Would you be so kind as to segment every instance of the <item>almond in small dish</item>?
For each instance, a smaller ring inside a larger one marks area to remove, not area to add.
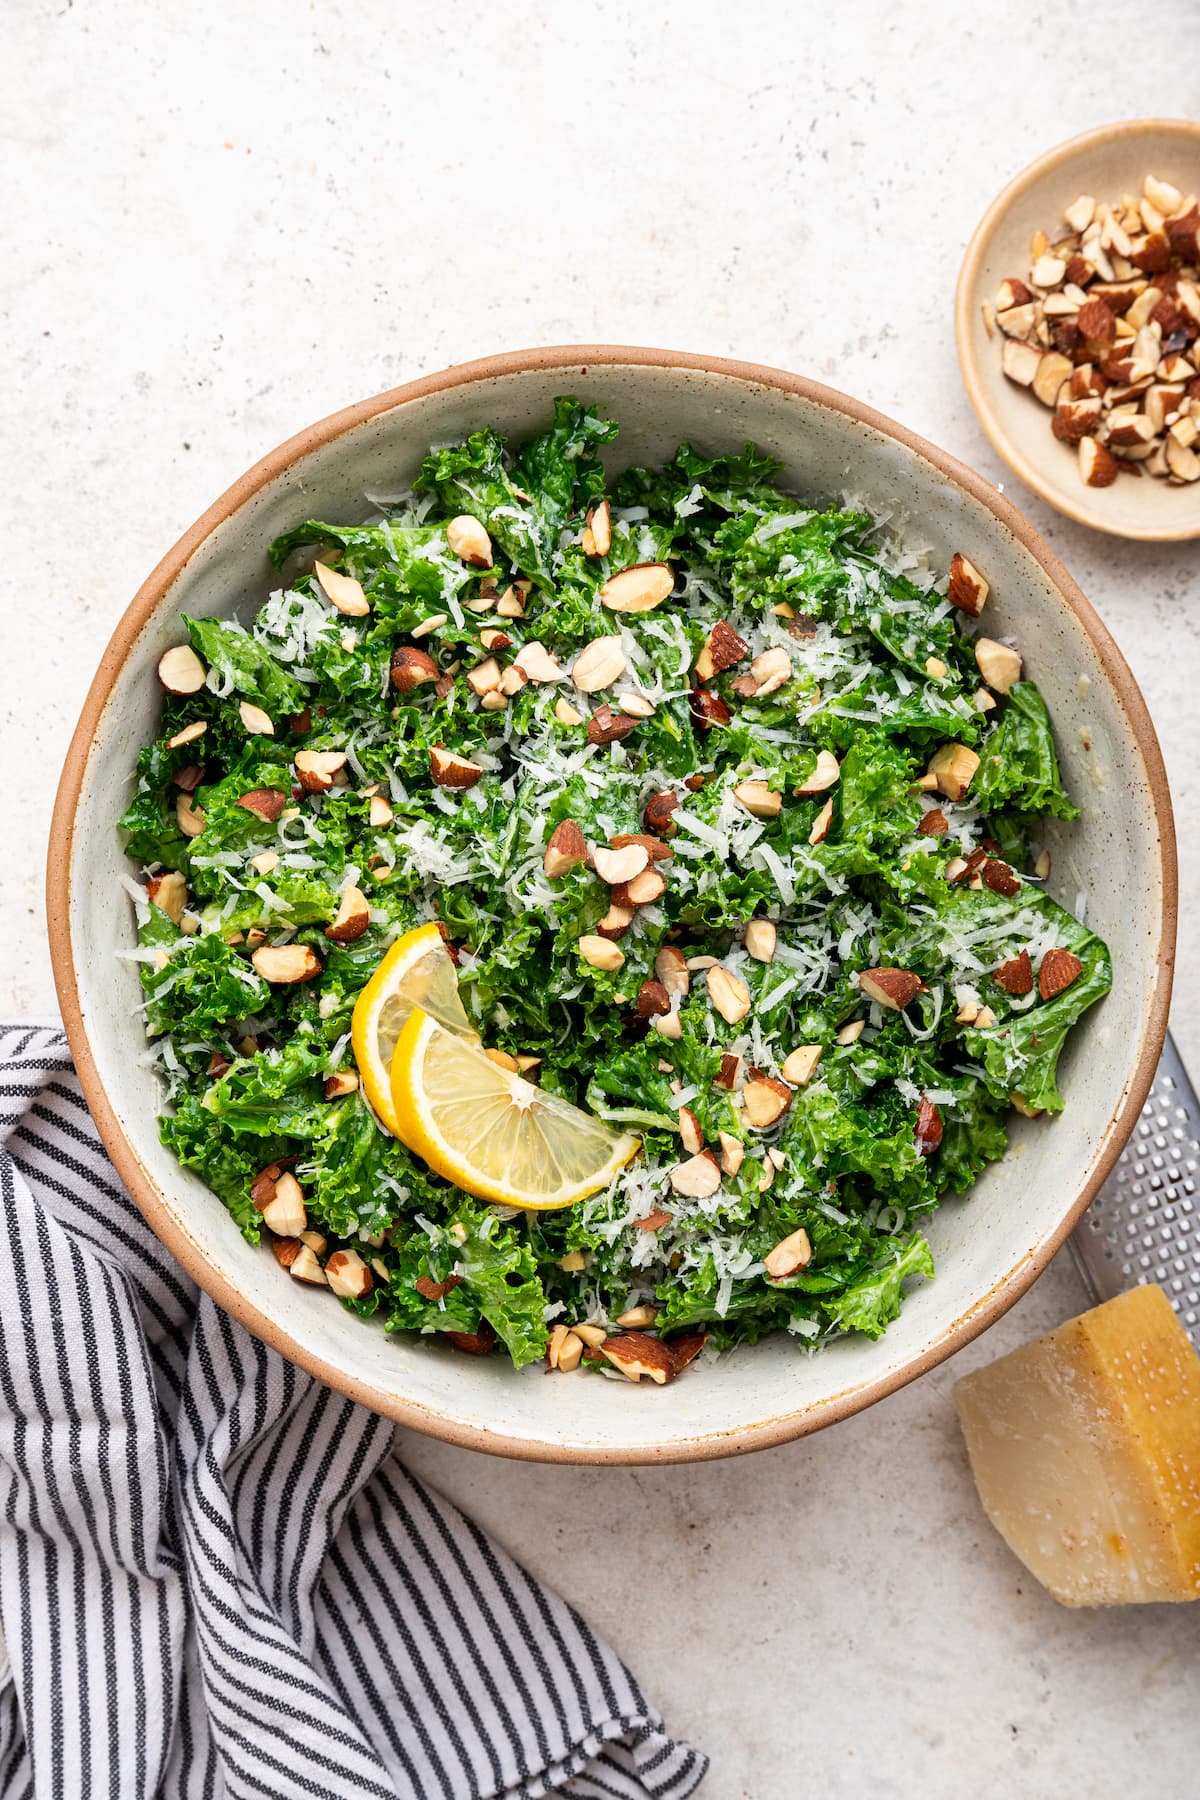
[[[1154,476],[1176,487],[1200,481],[1200,204],[1174,186],[1147,174],[1141,196],[1105,202],[1083,193],[1064,209],[1065,232],[1052,241],[1042,229],[1033,234],[1026,274],[1006,277],[983,313],[988,331],[999,335],[1003,372],[1050,410],[1052,434],[1077,456],[1080,479],[1091,488],[1109,487],[1121,473]]]

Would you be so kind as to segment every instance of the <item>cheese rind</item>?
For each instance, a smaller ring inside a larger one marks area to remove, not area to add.
[[[1066,1606],[1200,1599],[1200,1362],[1162,1289],[1148,1284],[1125,1293],[958,1382],[955,1395],[975,1482],[988,1517],[1031,1573]]]

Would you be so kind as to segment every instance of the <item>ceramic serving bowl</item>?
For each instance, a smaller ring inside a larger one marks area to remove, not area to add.
[[[986,1327],[1022,1294],[1058,1248],[1118,1155],[1146,1094],[1165,1030],[1174,939],[1176,878],[1171,806],[1154,730],[1126,664],[1083,594],[1016,510],[964,466],[854,400],[801,378],[752,365],[652,350],[573,346],[511,354],[457,367],[351,407],[302,433],[246,473],[184,536],[135,596],[103,658],[69,751],[53,825],[48,890],[51,941],[61,1006],[85,1093],[116,1167],[151,1225],[199,1284],[256,1336],[367,1406],[443,1439],[512,1456],[559,1461],[638,1462],[716,1457],[776,1444],[851,1414],[935,1365]],[[1012,1150],[964,1200],[949,1200],[930,1222],[938,1279],[918,1285],[882,1341],[847,1339],[809,1357],[787,1336],[730,1355],[662,1389],[593,1379],[551,1379],[427,1342],[398,1341],[361,1322],[323,1293],[286,1279],[268,1253],[244,1242],[221,1203],[158,1144],[158,1087],[143,1067],[136,969],[113,954],[134,941],[130,903],[117,878],[127,866],[113,823],[125,804],[138,745],[153,735],[160,699],[156,660],[180,635],[179,615],[246,614],[270,589],[266,544],[305,517],[365,517],[367,492],[394,491],[415,474],[424,450],[487,423],[520,435],[540,425],[563,392],[593,402],[622,425],[611,463],[665,460],[682,438],[710,451],[753,440],[783,461],[787,486],[819,501],[852,491],[872,507],[909,522],[943,567],[961,547],[992,581],[989,627],[1018,640],[1051,708],[1069,786],[1084,810],[1078,824],[1055,835],[1053,884],[1070,904],[1086,890],[1089,922],[1110,941],[1118,973],[1111,996],[1074,1033],[1063,1064],[1067,1111],[1054,1121],[1017,1121]]]
[[[960,367],[970,401],[991,444],[1027,486],[1068,517],[1118,537],[1156,541],[1184,540],[1200,536],[1200,482],[1176,488],[1157,478],[1120,476],[1110,488],[1090,489],[1080,477],[1076,451],[1052,437],[1049,412],[1028,390],[1005,378],[1001,366],[1002,334],[988,335],[982,311],[1006,276],[1029,277],[1031,238],[1041,228],[1052,241],[1067,230],[1062,211],[1084,192],[1102,201],[1141,194],[1144,177],[1150,173],[1178,187],[1184,195],[1200,193],[1200,122],[1146,119],[1120,122],[1091,130],[1045,153],[1015,177],[990,206],[970,240],[960,271],[955,297],[955,334]]]

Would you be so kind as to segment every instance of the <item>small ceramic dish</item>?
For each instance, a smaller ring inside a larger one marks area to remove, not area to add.
[[[988,209],[968,245],[956,287],[955,332],[960,367],[969,398],[987,437],[1017,476],[1058,511],[1088,526],[1125,539],[1176,541],[1200,537],[1200,482],[1178,487],[1156,478],[1121,476],[1108,488],[1089,488],[1081,479],[1076,450],[1052,437],[1049,410],[1001,372],[1002,334],[988,335],[982,310],[1005,277],[1028,278],[1031,238],[1041,228],[1052,240],[1067,231],[1062,210],[1085,192],[1100,200],[1116,200],[1126,193],[1141,194],[1144,176],[1152,174],[1189,194],[1200,193],[1200,122],[1147,119],[1121,122],[1091,130],[1045,153],[1010,182]]]
[[[1080,589],[1014,507],[962,464],[854,400],[799,377],[755,365],[657,350],[593,346],[519,352],[457,367],[345,409],[285,443],[239,480],[185,535],[138,591],[104,655],[69,750],[56,808],[47,873],[51,946],[64,1020],[88,1103],[119,1174],[156,1232],[212,1298],[268,1344],[370,1408],[451,1442],[512,1456],[571,1462],[648,1462],[717,1457],[774,1445],[853,1413],[937,1364],[1003,1313],[1047,1264],[1112,1166],[1139,1114],[1164,1041],[1174,944],[1177,878],[1170,802],[1155,733],[1127,665]],[[1067,1110],[1055,1120],[1016,1120],[1010,1150],[962,1200],[950,1199],[927,1222],[938,1278],[918,1284],[882,1340],[848,1337],[809,1357],[783,1333],[659,1389],[597,1379],[558,1380],[430,1343],[388,1337],[311,1287],[283,1278],[271,1255],[245,1242],[220,1200],[158,1141],[159,1086],[146,1069],[137,969],[117,956],[133,943],[133,915],[120,876],[129,870],[114,822],[125,807],[138,747],[153,735],[161,698],[156,661],[180,636],[180,616],[247,615],[273,585],[263,546],[305,517],[365,517],[369,492],[394,491],[413,478],[429,443],[448,443],[484,424],[522,436],[546,419],[558,394],[575,394],[621,424],[610,464],[662,463],[683,439],[708,452],[753,440],[783,463],[784,486],[825,502],[851,488],[865,504],[917,533],[941,569],[961,547],[991,580],[990,628],[1019,642],[1052,712],[1066,782],[1082,809],[1074,825],[1048,828],[1057,887],[1070,905],[1086,891],[1088,923],[1110,943],[1118,975],[1111,994],[1074,1032],[1061,1064]]]

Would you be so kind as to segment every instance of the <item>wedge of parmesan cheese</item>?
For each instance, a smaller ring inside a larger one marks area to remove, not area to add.
[[[1137,1287],[959,1381],[954,1392],[975,1481],[986,1512],[1009,1546],[1037,1579],[1065,1606],[1091,1606],[1200,1599],[1200,1361],[1161,1287]]]

